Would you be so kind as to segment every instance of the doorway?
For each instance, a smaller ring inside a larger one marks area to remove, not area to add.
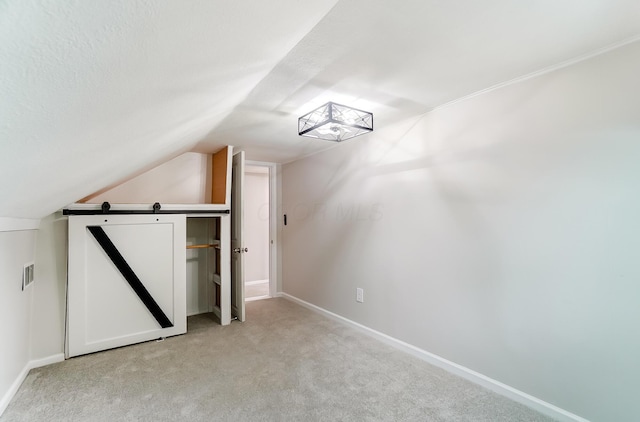
[[[245,167],[243,195],[244,199],[244,243],[249,252],[244,255],[244,275],[245,301],[259,300],[271,297],[271,254],[272,240],[270,226],[271,219],[270,176],[271,169],[269,165],[247,162]]]

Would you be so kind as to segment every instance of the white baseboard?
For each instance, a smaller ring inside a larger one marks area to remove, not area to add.
[[[64,353],[61,353],[44,358],[33,360],[29,362],[29,370],[45,366],[56,363],[62,362],[65,360]]]
[[[280,291],[277,295],[330,318],[354,328],[400,350],[404,351],[431,364],[486,388],[494,392],[533,409],[541,413],[563,422],[589,422],[588,420],[528,394],[477,372],[419,348],[353,321],[296,297]]]
[[[15,395],[26,378],[30,370],[51,364],[64,361],[64,353],[53,355],[45,358],[29,361],[25,366],[9,389],[4,395],[0,401],[0,416],[2,415]]]
[[[261,279],[263,280],[259,280],[245,281],[245,286],[257,285],[258,284],[268,283],[269,281],[269,279]]]
[[[272,297],[268,295],[261,295],[263,296],[258,296],[247,298],[245,298],[245,302],[250,302],[254,301],[268,299]]]

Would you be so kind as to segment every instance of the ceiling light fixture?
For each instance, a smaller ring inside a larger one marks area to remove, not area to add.
[[[369,112],[364,111],[331,102],[329,102],[299,118],[298,123],[298,132],[300,136],[304,136],[332,141],[339,142],[373,131],[373,114]]]

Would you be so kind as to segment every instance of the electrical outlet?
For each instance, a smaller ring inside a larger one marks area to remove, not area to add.
[[[23,269],[22,286],[22,290],[23,290],[31,284],[34,280],[34,263],[28,263],[24,265]]]
[[[363,303],[364,301],[364,292],[362,288],[357,288],[356,291],[356,301],[360,303]]]

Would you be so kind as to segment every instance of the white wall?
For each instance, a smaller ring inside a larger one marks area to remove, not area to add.
[[[0,415],[10,400],[10,391],[16,387],[15,383],[20,377],[29,362],[30,346],[31,310],[35,284],[39,281],[34,277],[35,282],[23,292],[21,286],[23,265],[35,260],[36,230],[16,231],[0,232],[0,358]]]
[[[32,314],[33,322],[31,332],[31,359],[42,359],[64,353],[64,348],[66,297],[68,220],[59,213],[54,213],[42,219],[37,235],[35,276],[36,280],[33,285],[33,307]]]
[[[283,291],[299,298],[445,358],[593,421],[632,421],[640,412],[637,394],[640,389],[640,282],[640,162],[640,42],[580,63],[455,103],[422,116],[347,142],[323,153],[283,166],[283,212],[289,215],[289,224],[283,228]],[[365,303],[355,303],[355,287],[365,288]]]
[[[268,167],[246,166],[244,190],[244,242],[249,251],[245,256],[245,281],[252,281],[269,279],[269,181]]]
[[[101,203],[105,201],[113,203],[153,203],[158,202],[163,203],[190,204],[209,203],[211,199],[211,187],[208,181],[211,177],[211,156],[207,154],[189,152],[175,158],[95,196],[87,202],[94,203]]]

